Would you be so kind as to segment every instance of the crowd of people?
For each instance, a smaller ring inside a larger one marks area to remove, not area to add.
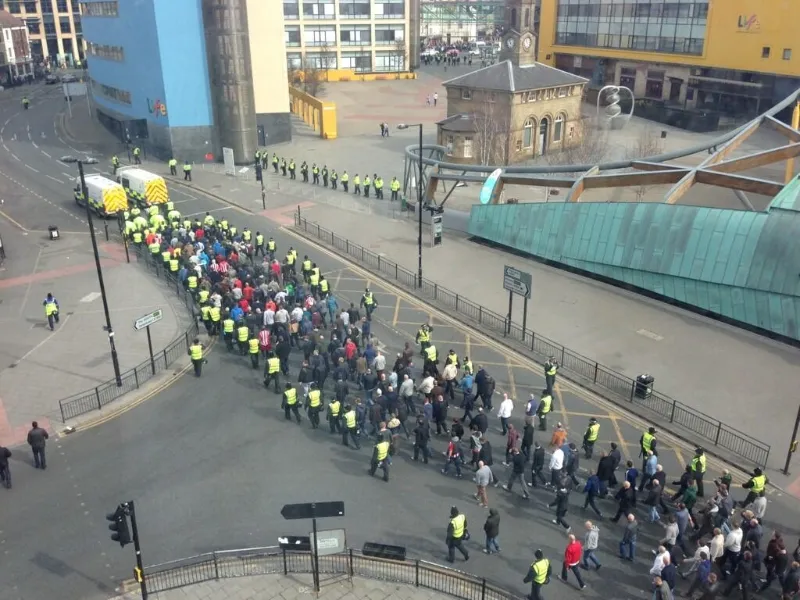
[[[616,536],[620,560],[636,561],[641,526],[658,533],[659,544],[653,549],[652,588],[655,600],[671,600],[678,591],[680,577],[690,580],[683,595],[707,600],[736,593],[744,598],[774,586],[786,600],[797,595],[800,576],[800,544],[792,551],[779,532],[764,536],[767,478],[758,468],[743,486],[749,493],[737,506],[733,499],[732,478],[726,470],[705,496],[706,457],[700,447],[683,472],[669,479],[677,490],[667,495],[668,477],[658,459],[658,433],[653,426],[642,432],[639,442],[641,463],[625,458],[616,443],[598,449],[600,424],[591,418],[581,436],[575,437],[559,422],[551,429],[546,421],[554,408],[558,364],[553,358],[544,363],[544,390],[530,396],[517,423],[512,422],[518,404],[505,393],[495,408],[496,382],[488,370],[451,350],[440,353],[436,346],[434,329],[426,322],[393,358],[386,355],[374,336],[372,317],[379,304],[372,290],[365,288],[359,304],[340,302],[320,266],[291,247],[280,252],[276,241],[208,214],[190,220],[168,205],[166,216],[153,206],[146,217],[127,213],[124,225],[126,237],[162,269],[172,273],[196,299],[199,318],[211,339],[219,337],[228,353],[241,355],[254,370],[263,367],[264,386],[278,396],[285,420],[340,436],[343,445],[358,449],[370,439],[372,450],[367,471],[389,480],[393,456],[406,451],[414,461],[429,464],[441,453],[441,475],[462,478],[466,470],[475,482],[474,502],[488,510],[483,551],[490,555],[500,552],[500,515],[488,493],[495,487],[530,498],[535,491],[553,511],[553,523],[568,535],[560,576],[565,581],[571,572],[582,589],[586,585],[582,571],[600,570],[600,538]],[[453,506],[447,529],[448,561],[454,561],[456,550],[469,559],[467,517]],[[531,599],[538,600],[551,576],[550,558],[538,549],[525,581],[531,583]],[[583,511],[591,509],[597,517],[584,523],[582,536],[567,521],[575,492],[584,494]],[[203,375],[204,350],[198,338],[189,349],[197,377]],[[500,432],[504,439],[503,460],[496,463],[491,442]],[[580,461],[592,458],[599,449],[599,463],[588,472],[580,468]],[[601,530],[604,502],[613,523],[624,523]],[[434,452],[433,437],[442,437],[442,446]],[[549,438],[537,441],[536,428]],[[295,355],[300,368],[290,368]]]

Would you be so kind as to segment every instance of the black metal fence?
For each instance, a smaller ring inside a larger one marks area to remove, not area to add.
[[[421,560],[394,561],[365,556],[358,551],[350,549],[340,554],[319,557],[319,575],[360,577],[424,588],[447,594],[465,600],[521,600],[521,595],[504,589],[490,580]],[[246,576],[304,574],[312,574],[312,554],[308,552],[288,552],[275,547],[213,552],[145,568],[144,577],[149,593],[156,593],[213,580]]]
[[[122,373],[121,378],[122,385],[118,386],[114,379],[105,382],[93,388],[59,401],[62,422],[95,410],[99,410],[124,395],[139,388],[157,374],[167,369],[180,358],[187,355],[189,345],[198,332],[194,301],[192,297],[172,274],[164,270],[163,265],[140,252],[133,252],[135,248],[132,244],[129,248],[136,257],[139,263],[143,265],[165,285],[175,292],[192,315],[192,324],[164,349],[154,353],[154,360],[147,359],[134,368]]]
[[[423,279],[420,286],[416,274],[381,256],[332,232],[304,218],[297,211],[294,216],[296,229],[323,242],[339,253],[373,271],[389,278],[434,304],[460,314],[481,327],[503,337],[506,343],[521,352],[540,359],[552,356],[558,360],[562,370],[573,379],[594,389],[608,399],[627,408],[633,405],[683,428],[701,440],[704,445],[710,444],[735,454],[759,466],[766,466],[771,447],[683,403],[655,391],[643,398],[636,394],[637,385],[636,381],[535,332],[527,329],[513,321],[429,280]]]

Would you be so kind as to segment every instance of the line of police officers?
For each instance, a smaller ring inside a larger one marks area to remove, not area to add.
[[[319,185],[321,180],[323,186],[327,188],[330,182],[331,189],[337,190],[340,181],[344,193],[349,193],[350,176],[346,170],[340,174],[334,169],[329,170],[326,164],[319,168],[315,162],[310,167],[305,160],[300,165],[300,171],[304,183],[308,183],[310,171],[312,184]],[[278,157],[274,152],[271,158],[266,150],[257,150],[254,157],[255,162],[263,173],[267,170],[267,166],[270,159],[275,174],[279,173],[284,177],[288,175],[290,179],[295,180],[297,167],[293,158]],[[384,199],[384,179],[375,173],[371,179],[368,173],[362,178],[357,174],[353,176],[353,194],[369,198],[372,190],[376,199]],[[389,184],[392,202],[398,200],[401,184],[394,176]]]

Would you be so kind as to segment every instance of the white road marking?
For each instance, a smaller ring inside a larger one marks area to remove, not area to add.
[[[11,153],[11,155],[15,160],[20,161],[20,159],[13,153]]]
[[[68,314],[61,322],[57,327],[54,332],[43,340],[24,355],[19,359],[13,363],[15,366],[18,365],[29,356],[32,354],[39,348],[47,342],[51,340],[56,335],[65,327],[71,315]]]
[[[185,196],[192,199],[193,200],[198,200],[198,198],[186,192],[181,190],[181,192],[180,193]]]
[[[8,152],[10,152],[10,150],[8,146],[3,142],[3,144],[2,144],[4,149]]]
[[[97,299],[101,297],[101,294],[98,292],[91,292],[85,296],[80,299],[80,302],[85,303],[90,303]]]
[[[48,174],[47,177],[54,181],[59,182],[57,183],[62,184],[64,183],[63,181]]]
[[[184,217],[188,217],[200,215],[204,215],[206,212],[211,213],[227,210],[231,210],[231,209],[235,208],[231,206],[226,206],[221,208],[211,209],[206,211],[202,211],[185,215],[184,216]]]
[[[64,172],[62,172],[63,175],[69,179],[73,179],[71,178],[75,177],[71,174]]]
[[[31,142],[34,147],[38,149],[39,147],[36,143],[35,141],[31,140]]]
[[[655,341],[663,341],[664,337],[654,332],[650,331],[646,329],[641,329],[636,331],[636,333],[643,336]]]
[[[40,149],[40,152],[49,158],[52,158],[52,156],[48,153],[45,151]]]
[[[39,173],[39,171],[33,167],[28,164],[25,164],[26,167],[31,170],[37,173]]]

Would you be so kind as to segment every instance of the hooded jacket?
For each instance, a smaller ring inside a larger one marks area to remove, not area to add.
[[[492,507],[489,511],[489,516],[488,516],[484,525],[484,532],[488,538],[496,538],[499,534],[499,530],[500,518],[499,514],[497,510]]]

